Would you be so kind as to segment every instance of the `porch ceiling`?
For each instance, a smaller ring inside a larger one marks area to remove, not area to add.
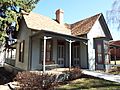
[[[64,39],[76,41],[80,41],[87,42],[89,40],[86,38],[84,38],[70,35],[63,34],[50,31],[44,30],[40,30],[42,31],[39,31],[31,36],[29,37],[34,38],[41,38],[45,36],[55,38]]]

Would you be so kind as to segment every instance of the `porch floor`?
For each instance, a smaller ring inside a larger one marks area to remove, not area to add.
[[[52,74],[61,74],[65,71],[69,70],[69,68],[54,68],[56,69],[46,70],[45,73]],[[43,73],[43,71],[30,71],[32,72],[39,73]]]
[[[65,71],[69,70],[69,68],[57,68],[50,70],[46,70],[46,73],[57,74],[61,74]]]

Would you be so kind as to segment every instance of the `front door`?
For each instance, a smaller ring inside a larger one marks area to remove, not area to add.
[[[64,61],[65,57],[65,47],[64,42],[58,42],[58,63],[60,67],[64,67],[65,59]]]
[[[102,43],[97,43],[96,46],[97,44],[96,49],[96,69],[101,70],[99,69],[104,69],[104,64],[103,51],[103,47]]]
[[[79,43],[75,43],[73,46],[73,66],[80,66],[80,48]]]

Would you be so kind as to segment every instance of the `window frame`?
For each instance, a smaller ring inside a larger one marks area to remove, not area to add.
[[[19,45],[19,62],[24,63],[24,49],[25,45],[24,47],[25,43],[25,40],[24,40],[20,42]]]
[[[96,51],[97,55],[97,62],[99,64],[103,64],[104,62],[103,57],[103,53],[102,48],[103,48],[101,43],[97,43],[97,49],[96,48],[97,52]],[[100,48],[98,49],[98,46],[100,46]],[[99,59],[101,58],[101,60],[98,60]],[[101,51],[97,51],[99,50],[100,50]]]
[[[52,60],[52,56],[53,44],[52,46],[53,42],[50,38],[49,40],[46,41],[46,60],[45,58],[46,62],[51,62]],[[40,39],[40,58],[39,62],[41,65],[42,60],[43,61],[44,47],[44,39]],[[48,53],[50,54],[49,58],[50,57],[48,61]],[[50,46],[51,45],[49,49],[47,48],[49,47],[48,44],[48,42]]]

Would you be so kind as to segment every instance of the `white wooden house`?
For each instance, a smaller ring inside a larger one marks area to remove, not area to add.
[[[20,22],[19,21],[20,26],[18,35],[17,40],[17,48],[16,56],[15,67],[25,70],[36,70],[43,69],[43,71],[45,71],[45,67],[49,65],[57,65],[60,67],[70,67],[78,66],[85,69],[95,70],[96,69],[105,69],[105,61],[104,42],[111,40],[112,40],[112,37],[109,30],[104,18],[103,14],[98,14],[89,18],[82,20],[72,24],[64,24],[63,17],[63,10],[59,9],[56,12],[56,19],[52,19],[48,17],[41,15],[33,13],[23,13],[23,16]]]

